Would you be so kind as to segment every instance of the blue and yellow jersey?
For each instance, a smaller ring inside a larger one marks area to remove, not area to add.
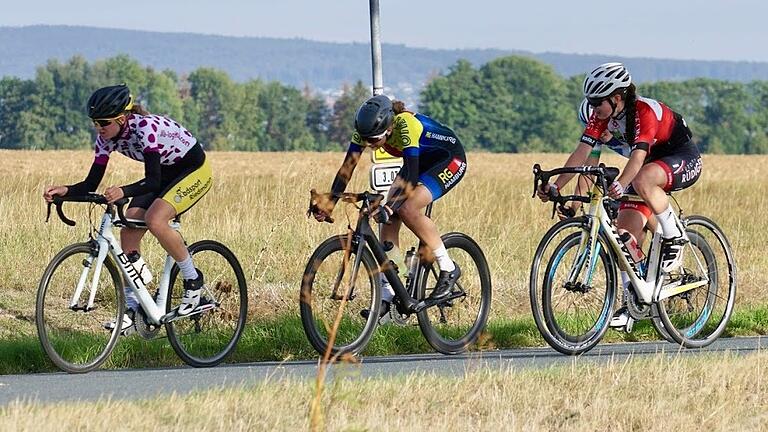
[[[386,152],[397,157],[405,155],[417,155],[431,152],[438,149],[443,150],[447,147],[451,147],[460,144],[456,135],[451,129],[422,114],[409,112],[403,112],[396,115],[393,122],[393,130],[383,147]],[[358,133],[354,131],[350,145],[350,151],[363,151],[363,141]]]

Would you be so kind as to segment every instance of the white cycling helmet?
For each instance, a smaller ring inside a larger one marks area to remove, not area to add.
[[[579,107],[578,114],[579,120],[583,126],[586,126],[592,114],[593,110],[589,103],[587,99],[583,99]]]
[[[628,70],[622,63],[614,62],[603,64],[594,69],[585,78],[583,91],[585,98],[595,100],[605,98],[612,94],[615,90],[629,87],[631,83],[631,77]]]

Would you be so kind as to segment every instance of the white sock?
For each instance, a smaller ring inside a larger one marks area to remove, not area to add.
[[[441,271],[453,271],[455,268],[454,262],[450,258],[444,244],[441,242],[440,246],[436,249],[433,252],[438,263],[438,265]]]
[[[625,271],[621,271],[620,274],[621,277],[623,290],[626,292],[627,288],[631,282],[627,272]]]
[[[193,280],[198,278],[198,273],[194,266],[191,255],[188,255],[188,257],[180,262],[177,261],[177,264],[182,274],[183,279],[188,280]]]
[[[139,305],[138,298],[130,287],[124,287],[126,307],[135,311],[137,310]]]
[[[383,301],[391,303],[393,298],[394,298],[395,294],[394,290],[384,274],[380,274],[381,296]]]
[[[674,211],[670,204],[667,209],[660,214],[656,215],[657,220],[660,225],[662,229],[662,237],[667,239],[671,238],[680,237],[682,234],[678,228],[675,222]]]

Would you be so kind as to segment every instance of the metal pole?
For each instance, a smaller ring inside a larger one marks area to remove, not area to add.
[[[374,96],[383,93],[383,84],[382,63],[381,46],[380,31],[379,0],[370,0],[370,18],[371,40],[372,71],[373,83],[372,91]]]

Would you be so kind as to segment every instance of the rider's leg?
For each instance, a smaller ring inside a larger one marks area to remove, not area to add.
[[[140,246],[141,240],[147,229],[127,228],[122,228],[120,235],[121,247],[126,255],[132,252],[140,253]],[[130,287],[125,286],[124,290],[127,309],[134,311],[138,309],[139,302],[137,297]],[[143,220],[147,209],[137,207],[129,207],[125,212],[126,218]]]
[[[176,209],[167,202],[156,198],[145,214],[145,220],[150,232],[156,237],[161,245],[176,262],[181,272],[184,282],[185,293],[178,311],[182,315],[191,312],[199,303],[203,282],[203,277],[194,266],[192,258],[180,234],[167,223],[176,216]]]
[[[145,229],[128,228],[126,227],[121,230],[120,238],[122,250],[127,254],[134,251],[140,252],[140,242],[147,230]],[[125,212],[126,218],[133,219],[144,219],[146,209],[137,207],[129,207]]]
[[[664,188],[668,185],[669,181],[666,173],[662,166],[656,163],[648,163],[642,167],[633,181],[632,186],[643,199],[651,209],[662,229],[664,238],[678,237],[682,235],[675,222],[674,213]]]
[[[640,245],[644,234],[644,228],[647,222],[647,219],[644,213],[636,207],[632,208],[622,208],[619,212],[616,223],[617,229],[625,230],[632,234]],[[627,308],[627,303],[628,289],[630,282],[630,278],[627,272],[623,270],[620,273],[622,281],[622,305],[615,313],[610,323],[610,327],[623,328],[629,331],[633,323],[632,319],[629,315]]]
[[[432,196],[428,189],[422,185],[418,185],[413,191],[398,210],[398,214],[400,218],[410,230],[432,250],[441,270],[446,271],[452,271],[455,267],[453,262],[449,257],[436,226],[433,220],[425,215],[424,208],[432,202]]]
[[[409,229],[432,250],[440,270],[436,285],[429,297],[432,301],[438,301],[449,296],[453,287],[461,274],[461,270],[450,258],[433,220],[425,215],[423,209],[433,201],[432,194],[424,185],[418,185],[398,211],[400,217]]]
[[[671,173],[667,173],[668,167],[662,162],[645,164],[631,184],[649,206],[654,214],[657,221],[661,228],[663,240],[661,270],[665,272],[673,271],[681,264],[682,254],[682,233],[677,225],[675,215],[664,189],[672,186]]]
[[[403,221],[395,214],[391,216],[389,224],[385,224],[381,225],[381,238],[382,242],[391,242],[399,251],[399,231]],[[391,303],[396,293],[382,271],[379,276],[380,277],[382,301],[389,303]],[[394,263],[399,266],[405,265],[403,261]],[[398,252],[396,255],[401,256]]]

